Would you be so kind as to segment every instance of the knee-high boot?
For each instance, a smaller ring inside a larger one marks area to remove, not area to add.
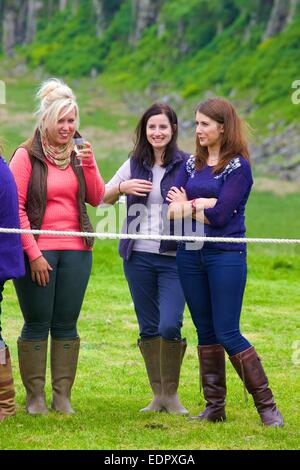
[[[5,419],[6,417],[15,415],[16,410],[15,401],[15,392],[12,371],[11,364],[10,355],[8,347],[5,347],[5,349],[1,349],[0,354],[3,354],[2,360],[0,362],[0,421]]]
[[[242,379],[247,390],[253,397],[255,405],[260,416],[262,423],[266,426],[282,427],[284,424],[283,418],[279,410],[276,405],[271,389],[269,387],[267,378],[258,355],[253,346],[246,350],[242,352],[230,357],[230,360],[241,379]]]
[[[197,416],[191,418],[194,419],[205,420],[214,422],[226,420],[225,408],[226,388],[225,352],[223,347],[219,344],[213,344],[215,345],[198,346],[198,352],[200,371],[200,382],[203,388],[204,397],[206,401],[206,408]]]
[[[161,380],[160,365],[161,343],[161,337],[155,337],[151,338],[138,339],[138,345],[144,360],[151,389],[154,395],[153,399],[148,406],[139,410],[142,412],[163,411],[162,396],[162,389]]]
[[[166,411],[173,414],[183,415],[187,415],[188,412],[179,401],[177,390],[178,391],[180,372],[182,361],[186,350],[187,344],[185,339],[179,340],[167,340],[162,337],[161,344],[161,376],[163,399],[163,405]]]
[[[46,372],[47,350],[47,340],[38,341],[34,340],[24,340],[20,338],[18,340],[18,351],[20,372],[23,384],[26,390],[26,409],[30,415],[35,415],[42,414],[44,415],[48,413],[48,409],[46,403],[44,386],[45,388]]]
[[[78,361],[80,343],[80,339],[78,338],[62,340],[51,338],[51,363],[52,385],[53,392],[52,407],[55,410],[67,414],[75,413],[71,406],[70,400],[72,387],[75,379]]]

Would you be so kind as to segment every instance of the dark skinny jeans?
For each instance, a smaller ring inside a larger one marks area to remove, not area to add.
[[[230,357],[247,349],[252,346],[242,335],[240,331],[240,319],[247,272],[246,255],[245,251],[222,251],[217,249],[185,250],[185,245],[181,243],[177,251],[177,262],[179,274],[186,300],[197,332],[199,345],[221,344]]]
[[[160,336],[166,339],[172,340],[181,338],[181,331],[185,301],[178,274],[175,257],[165,255],[133,251],[129,261],[124,261],[124,270],[134,304],[136,314],[138,320],[141,338],[146,338]]]
[[[81,250],[44,250],[43,255],[54,270],[49,272],[50,280],[46,287],[41,287],[32,281],[29,261],[25,254],[26,273],[24,277],[14,281],[16,291],[24,319],[24,325],[21,334],[21,338],[25,340],[43,340],[47,339],[50,331],[52,337],[58,339],[70,339],[78,337],[77,328],[77,322],[90,275],[92,263],[92,252]]]

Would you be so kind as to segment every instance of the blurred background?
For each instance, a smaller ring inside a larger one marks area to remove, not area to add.
[[[33,125],[34,93],[41,80],[50,76],[61,77],[73,87],[78,96],[82,113],[82,131],[94,142],[99,159],[111,157],[115,163],[107,166],[107,176],[125,159],[132,145],[131,137],[138,115],[155,100],[162,100],[174,106],[178,113],[181,125],[181,145],[187,150],[193,151],[193,130],[194,110],[198,101],[213,95],[220,95],[230,98],[253,128],[252,153],[255,160],[255,173],[285,182],[300,183],[299,109],[300,73],[300,0],[56,0],[0,0],[0,78],[6,85],[6,106],[0,105],[0,134],[6,139],[8,155],[31,131]],[[271,189],[275,185],[263,178],[256,183]]]

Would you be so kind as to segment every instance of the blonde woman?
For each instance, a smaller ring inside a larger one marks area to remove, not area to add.
[[[70,401],[71,390],[76,374],[80,341],[76,327],[91,270],[93,240],[89,238],[41,235],[37,237],[30,235],[22,235],[26,272],[25,277],[15,282],[15,286],[24,319],[24,325],[18,343],[19,360],[21,377],[26,390],[26,408],[29,414],[47,414],[48,410],[44,392],[48,339],[49,331],[51,336],[51,368],[53,393],[52,406],[54,410],[69,414],[73,412]],[[51,79],[43,83],[37,94],[40,104],[37,114],[38,120],[34,136],[20,146],[14,153],[10,166],[18,187],[21,228],[30,229],[92,232],[85,203],[97,206],[102,199],[104,192],[104,184],[98,170],[91,146],[88,142],[78,155],[84,162],[84,166],[77,166],[73,138],[78,136],[79,112],[75,97],[71,89],[61,80]]]

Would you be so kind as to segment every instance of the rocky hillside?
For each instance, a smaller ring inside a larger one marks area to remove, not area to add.
[[[134,112],[151,100],[161,98],[174,104],[183,118],[183,127],[188,130],[193,119],[191,111],[199,99],[216,94],[226,96],[235,102],[254,128],[256,136],[253,151],[258,167],[281,174],[285,178],[300,179],[299,108],[299,99],[295,99],[300,82],[299,68],[300,58],[300,0],[85,0],[0,0],[0,32],[2,60],[16,55],[34,69],[42,69],[50,74],[74,78],[90,76],[104,84],[121,92]]]

